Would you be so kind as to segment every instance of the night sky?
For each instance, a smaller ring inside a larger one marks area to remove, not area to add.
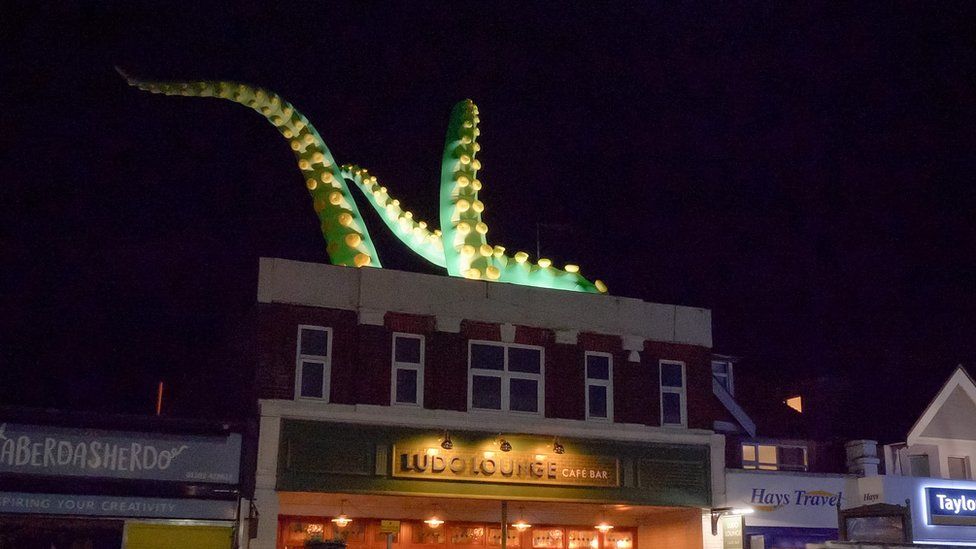
[[[825,404],[842,417],[838,433],[892,441],[901,437],[957,363],[976,367],[976,146],[976,5],[969,3],[556,3],[279,3],[58,3],[49,9],[27,2],[3,5],[0,26],[0,404],[146,413],[152,409],[156,379],[168,380],[176,413],[240,416],[240,377],[224,371],[221,341],[232,339],[255,302],[258,256],[328,262],[318,223],[288,145],[262,116],[231,102],[151,95],[127,87],[112,66],[152,80],[241,80],[280,92],[313,122],[339,162],[365,165],[420,217],[436,221],[440,156],[450,108],[468,97],[480,106],[485,215],[494,242],[535,253],[537,223],[544,256],[579,264],[584,275],[605,280],[613,295],[712,308],[716,351],[744,357],[736,376],[741,395],[763,390],[770,398],[793,385],[825,387]],[[436,273],[403,251],[375,221],[370,225],[385,267]],[[210,370],[207,403],[189,397],[205,364]]]

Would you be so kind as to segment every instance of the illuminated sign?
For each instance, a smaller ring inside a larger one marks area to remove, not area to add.
[[[619,464],[617,459],[597,456],[562,454],[564,455],[544,456],[521,452],[479,452],[454,450],[432,454],[425,448],[394,448],[393,477],[432,480],[469,481],[479,482],[607,487],[619,487]]]
[[[928,516],[930,525],[976,526],[976,489],[934,488],[925,488],[928,505]]]
[[[252,108],[271,122],[288,142],[297,159],[327,243],[326,250],[333,264],[357,267],[381,265],[364,219],[350,193],[347,181],[353,182],[390,230],[407,247],[430,262],[445,269],[450,276],[591,293],[607,293],[607,286],[600,280],[590,281],[580,275],[578,265],[568,264],[558,270],[547,257],[530,261],[528,253],[522,251],[509,255],[504,247],[488,242],[488,226],[481,218],[486,205],[478,198],[483,182],[477,177],[482,166],[477,156],[480,149],[479,109],[470,99],[460,102],[452,109],[441,165],[439,229],[418,218],[367,170],[358,166],[337,164],[315,127],[288,102],[273,92],[241,83],[214,81],[188,82],[145,82],[123,74],[129,84],[149,92],[170,95],[224,98]]]

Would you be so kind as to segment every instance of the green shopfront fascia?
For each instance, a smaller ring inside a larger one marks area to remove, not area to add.
[[[321,492],[387,495],[409,495],[516,500],[582,502],[678,507],[707,507],[711,505],[709,446],[558,438],[562,453],[554,451],[555,438],[530,435],[428,430],[307,421],[286,419],[282,421],[278,463],[277,486],[278,492]],[[450,437],[451,444],[444,444],[445,435]]]

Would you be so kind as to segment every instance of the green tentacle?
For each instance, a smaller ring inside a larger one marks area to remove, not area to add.
[[[129,84],[145,91],[163,94],[227,99],[252,108],[269,120],[290,143],[304,177],[327,244],[327,252],[333,264],[360,267],[381,265],[367,228],[346,184],[339,167],[319,134],[312,124],[288,102],[273,92],[236,82],[199,81],[195,82],[151,82],[139,80],[120,72]]]
[[[374,208],[390,230],[408,247],[432,263],[442,268],[446,266],[444,252],[439,230],[431,230],[426,222],[415,218],[414,214],[401,205],[399,200],[392,197],[385,186],[380,185],[375,175],[370,175],[367,169],[354,165],[343,165],[342,170],[343,177],[356,183],[358,188]]]

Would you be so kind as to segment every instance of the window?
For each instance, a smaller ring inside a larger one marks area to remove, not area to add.
[[[298,398],[304,398],[328,400],[330,384],[330,363],[331,329],[315,326],[300,325],[298,329],[296,369],[296,388],[295,393]]]
[[[948,478],[950,479],[969,480],[971,477],[968,457],[948,457]]]
[[[509,411],[536,414],[540,414],[544,404],[543,377],[543,349],[539,347],[489,342],[473,341],[469,343],[469,409]]]
[[[731,362],[725,361],[712,361],[711,365],[712,369],[712,373],[714,377],[720,384],[730,395],[734,395],[733,387],[732,368]]]
[[[682,362],[661,360],[660,365],[660,409],[662,426],[687,426],[686,392],[685,383],[685,364]]]
[[[919,455],[910,455],[909,460],[911,476],[916,477],[929,477],[930,475],[929,458],[927,454],[921,454]]]
[[[612,366],[612,355],[607,353],[585,352],[586,381],[586,419],[603,420],[612,421],[613,413]]]
[[[752,443],[742,443],[742,469],[749,469],[793,471],[806,471],[808,467],[807,450],[805,446],[794,446]]]
[[[392,365],[391,402],[397,405],[423,406],[424,362],[424,336],[411,334],[395,333],[393,337],[392,354]]]

